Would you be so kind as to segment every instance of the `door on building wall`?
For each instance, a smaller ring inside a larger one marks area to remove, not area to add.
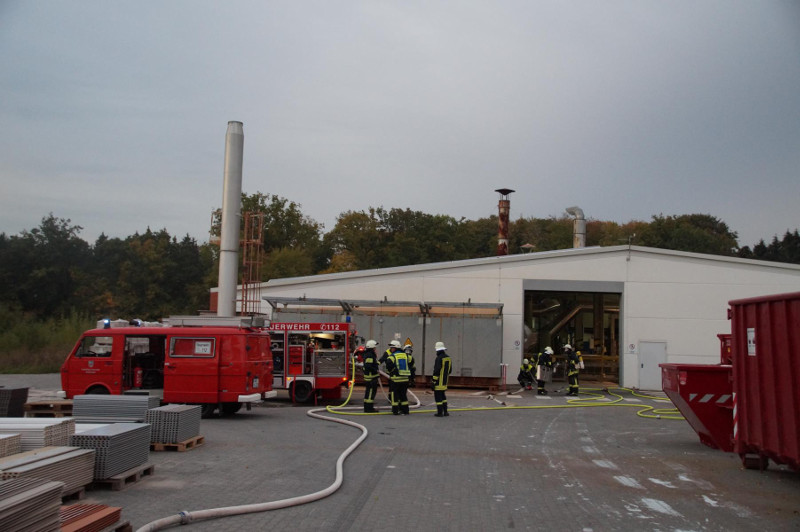
[[[667,357],[667,346],[666,342],[639,342],[639,389],[646,390],[662,390],[661,369],[658,364],[666,363]]]

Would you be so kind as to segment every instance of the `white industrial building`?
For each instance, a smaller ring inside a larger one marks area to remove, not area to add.
[[[800,291],[800,266],[626,245],[622,246],[582,248],[273,280],[261,285],[262,311],[276,321],[328,321],[350,319],[358,325],[360,334],[386,344],[391,339],[413,340],[419,374],[430,375],[435,341],[444,340],[454,361],[453,376],[478,382],[513,383],[525,352],[540,351],[549,344],[557,351],[567,342],[579,347],[593,372],[629,388],[661,389],[660,363],[717,363],[720,358],[720,333],[731,332],[727,314],[729,300],[780,293]]]

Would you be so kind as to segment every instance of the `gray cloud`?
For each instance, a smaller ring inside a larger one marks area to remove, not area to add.
[[[245,122],[244,191],[274,193],[301,204],[304,213],[332,228],[339,213],[382,205],[475,219],[496,213],[496,187],[513,188],[511,217],[561,215],[566,206],[579,204],[590,218],[625,222],[658,214],[709,213],[726,221],[746,245],[799,227],[795,202],[800,192],[800,99],[800,10],[790,2],[519,2],[235,2],[108,3],[12,2],[3,8],[0,29],[0,230],[11,234],[34,227],[49,211],[83,226],[88,241],[102,232],[120,237],[151,227],[206,240],[210,211],[221,203],[224,133],[229,119]]]

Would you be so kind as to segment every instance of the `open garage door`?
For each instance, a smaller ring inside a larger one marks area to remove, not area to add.
[[[525,290],[525,353],[540,353],[549,345],[555,352],[562,378],[564,367],[563,346],[569,344],[581,352],[586,368],[580,372],[582,378],[591,378],[619,382],[620,293],[557,290]]]

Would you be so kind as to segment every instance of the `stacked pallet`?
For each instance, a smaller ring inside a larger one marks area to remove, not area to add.
[[[21,452],[21,438],[20,434],[15,433],[13,434],[0,434],[0,458]]]
[[[63,485],[62,483],[35,478],[20,478],[0,482],[0,530],[7,531],[27,530],[48,531],[56,532],[60,530],[60,522],[59,515]]]
[[[72,493],[90,484],[93,478],[95,459],[95,450],[66,446],[60,447],[46,447],[13,455],[0,459],[0,480],[6,480],[18,478],[40,478],[63,483],[64,493]]]
[[[0,434],[20,434],[21,451],[26,451],[48,446],[64,446],[69,445],[69,438],[74,433],[75,421],[71,418],[0,418]]]
[[[151,442],[172,444],[186,441],[198,436],[200,432],[201,407],[196,405],[186,405],[173,404],[147,410],[147,421],[151,426]]]
[[[28,388],[10,388],[0,387],[0,417],[24,417],[24,405],[27,401],[28,395]]]
[[[79,433],[73,434],[70,440],[71,445],[85,449],[92,449],[96,450],[94,470],[94,480],[103,480],[124,472],[146,463],[149,457],[150,441],[150,425],[142,423],[114,423],[93,428]]]
[[[140,423],[145,421],[147,410],[160,406],[160,398],[156,396],[130,395],[89,395],[76,395],[73,400],[73,416],[78,422],[93,423]]]

